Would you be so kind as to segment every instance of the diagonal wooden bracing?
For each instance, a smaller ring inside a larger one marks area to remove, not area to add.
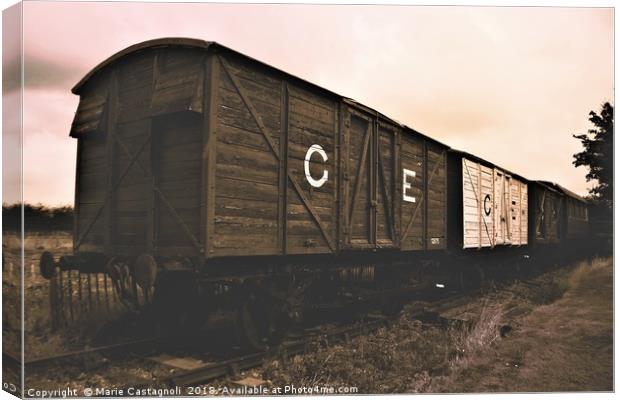
[[[105,244],[109,251],[111,240],[112,200],[117,189],[135,164],[139,166],[147,177],[152,177],[151,172],[141,164],[138,158],[152,139],[152,133],[148,134],[143,142],[133,154],[118,136],[115,131],[118,102],[118,84],[116,76],[112,73],[111,77],[108,120],[107,125],[107,144],[108,164],[112,166],[115,158],[115,145],[117,145],[127,157],[129,161],[116,180],[113,180],[112,167],[108,176],[107,188],[103,203],[87,226],[77,241],[75,246],[76,250],[82,243],[102,214],[105,216],[106,232]],[[202,252],[203,248],[198,240],[160,189],[153,183],[149,190],[153,193],[149,201],[147,213],[147,228],[150,232],[153,228],[152,224],[154,201],[154,195],[159,199],[173,219],[180,227],[197,251]],[[156,83],[158,72],[157,54],[153,61],[153,88]],[[152,249],[152,231],[149,235],[148,245]]]
[[[101,215],[104,210],[108,207],[111,200],[115,191],[120,185],[127,174],[131,168],[137,161],[138,156],[150,141],[152,137],[148,136],[144,142],[140,145],[138,151],[131,156],[129,162],[125,168],[121,173],[114,184],[110,187],[106,193],[103,204],[101,206],[98,210],[93,218],[89,223],[84,231],[78,240],[75,246],[76,248],[80,248],[79,247],[98,219]]]
[[[401,236],[401,240],[403,240],[407,237],[419,210],[422,208],[424,201],[424,196],[418,204],[411,216],[402,235]],[[436,161],[434,165],[430,175],[428,176],[427,187],[431,184],[433,179],[436,174],[438,169],[442,162],[445,158],[445,151],[443,151],[440,158]]]
[[[253,104],[243,89],[239,81],[225,60],[218,56],[218,59],[223,70],[229,78],[243,102],[249,111],[277,161],[280,162],[281,158],[278,147],[274,143],[270,132],[263,122]],[[315,209],[313,208],[298,182],[288,169],[286,173],[289,180],[308,212],[310,213],[331,250],[335,250],[335,244]]]
[[[201,246],[197,239],[186,224],[179,215],[176,210],[168,200],[165,196],[163,192],[155,185],[153,185],[153,190],[158,196],[160,200],[166,207],[169,213],[184,232],[195,248],[200,251],[201,250]],[[123,151],[127,156],[131,158],[132,156],[129,150],[125,145],[120,139],[116,138],[117,142]],[[136,163],[140,168],[144,172],[145,176],[150,177],[151,175],[146,167],[145,167],[137,159]]]
[[[132,154],[129,149],[116,134],[116,119],[118,112],[118,84],[116,75],[114,73],[111,77],[108,119],[107,124],[108,143],[106,148],[109,165],[109,170],[106,194],[103,203],[97,211],[95,215],[81,234],[74,247],[78,249],[101,215],[105,214],[106,232],[105,243],[108,252],[111,245],[111,229],[112,211],[111,202],[116,191],[135,163],[140,167],[146,176],[150,177],[152,173],[139,162],[138,158],[152,139],[152,135],[149,133],[136,152]],[[153,185],[153,190],[157,195],[175,221],[181,228],[190,240],[192,244],[199,252],[202,251],[202,247],[185,222],[184,222],[159,188]],[[128,158],[128,163],[115,181],[113,179],[112,170],[112,165],[115,159],[115,145],[116,143]],[[157,58],[156,56],[154,62],[156,64]]]
[[[364,170],[364,166],[366,162],[369,146],[371,134],[372,130],[370,124],[368,124],[364,141],[363,147],[359,164],[357,169],[357,173],[355,181],[353,196],[351,198],[350,204],[348,212],[349,218],[348,217],[349,225],[348,229],[351,233],[353,224],[353,215],[356,198],[357,199],[361,185],[363,177]]]
[[[113,186],[113,189],[118,188],[129,171],[134,164],[138,165],[142,169],[146,176],[150,176],[149,171],[137,159],[151,139],[150,134],[133,155],[124,143],[116,136],[113,138],[129,159],[129,162]],[[198,241],[189,228],[180,217],[174,208],[169,202],[159,188],[154,187],[154,190],[168,211],[190,240],[195,248],[200,251],[201,247]],[[114,190],[108,191],[104,202],[88,225],[86,229],[82,234],[77,243],[76,247],[79,247],[96,222],[111,200]]]
[[[478,229],[479,243],[478,248],[482,247],[482,242],[481,228],[480,224],[484,223],[485,230],[491,247],[495,246],[493,239],[490,234],[486,220],[482,216],[482,211],[481,207],[480,200],[481,193],[478,193],[475,186],[469,169],[466,162],[463,162],[463,166],[464,166],[475,198],[478,211],[478,217],[479,225]],[[482,165],[479,165],[479,178],[478,182],[480,182],[480,176]]]
[[[154,190],[157,194],[160,200],[166,207],[169,213],[174,219],[177,223],[182,229],[186,235],[190,240],[195,249],[202,252],[202,248],[198,240],[176,211],[176,210],[161,191],[158,187],[154,187]]]

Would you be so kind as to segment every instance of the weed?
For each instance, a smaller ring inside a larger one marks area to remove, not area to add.
[[[449,362],[451,373],[469,365],[477,354],[488,349],[491,346],[500,338],[500,323],[503,317],[503,304],[489,304],[488,299],[481,309],[479,317],[473,325],[463,324],[453,325],[449,330],[449,336],[454,349],[450,358]]]

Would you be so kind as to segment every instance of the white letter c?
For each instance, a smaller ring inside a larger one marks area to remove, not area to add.
[[[319,187],[323,186],[328,179],[328,171],[324,169],[322,177],[319,180],[315,180],[310,173],[310,160],[312,156],[315,152],[320,154],[325,163],[328,159],[327,155],[321,146],[317,144],[312,144],[308,150],[305,156],[304,167],[305,174],[307,179],[311,186],[315,187]]]

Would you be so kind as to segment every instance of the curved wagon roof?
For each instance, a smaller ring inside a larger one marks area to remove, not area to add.
[[[73,94],[80,94],[82,87],[94,76],[119,60],[131,54],[133,54],[146,49],[151,49],[159,47],[168,47],[172,46],[181,47],[191,47],[196,48],[207,49],[215,43],[198,39],[186,38],[159,38],[138,43],[128,47],[114,54],[98,64],[83,77],[71,90]]]
[[[368,112],[376,115],[404,129],[420,135],[449,149],[449,146],[389,117],[373,108],[364,105],[352,99],[334,92],[297,76],[291,74],[273,66],[213,41],[207,41],[199,39],[178,37],[168,37],[150,40],[138,43],[128,47],[114,54],[103,61],[96,66],[90,71],[71,89],[72,93],[79,95],[84,87],[93,77],[125,57],[146,50],[169,47],[182,47],[200,49],[204,50],[215,49],[221,50],[261,65],[281,75],[298,82],[312,87],[322,92],[364,109]]]

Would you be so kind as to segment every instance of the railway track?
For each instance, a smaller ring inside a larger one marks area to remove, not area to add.
[[[151,351],[164,341],[164,337],[153,337],[139,339],[85,349],[76,351],[68,352],[52,356],[27,359],[24,362],[24,367],[30,371],[44,368],[54,364],[77,363],[82,361],[89,357],[104,354],[108,356],[114,356],[121,355],[125,356]],[[20,367],[22,363],[20,356],[3,351],[3,361],[14,367]]]
[[[297,340],[286,340],[279,346],[264,352],[254,353],[233,358],[224,361],[212,363],[202,367],[178,373],[169,378],[169,384],[173,386],[185,387],[204,384],[217,379],[235,375],[242,371],[259,367],[269,360],[276,358],[284,358],[304,353],[308,348],[310,344],[319,340],[324,340],[331,343],[343,340],[347,342],[355,337],[370,333],[396,320],[398,315],[393,317],[377,316],[375,318],[347,326],[341,326],[322,333],[306,335]],[[471,302],[474,298],[474,291],[447,292],[441,296],[435,296],[433,300],[422,301],[420,298],[412,300],[418,305],[411,311],[411,317],[418,319],[424,323],[435,324],[448,327],[452,324],[472,325],[473,321],[461,316],[443,317],[442,314],[458,308]],[[529,278],[521,283],[532,285],[539,285],[533,282]],[[501,285],[508,283],[509,279],[497,283]]]
[[[204,384],[217,379],[237,374],[242,371],[258,367],[267,361],[279,358],[283,359],[306,352],[311,344],[321,341],[332,343],[340,341],[348,341],[358,336],[370,333],[395,321],[395,317],[367,313],[363,320],[338,326],[325,330],[325,324],[299,331],[285,339],[282,344],[267,351],[241,355],[228,359],[212,361],[205,365],[177,373],[164,379],[165,383],[174,386],[184,387]],[[153,361],[153,355],[164,349],[172,347],[169,338],[160,336],[134,340],[51,356],[25,360],[25,368],[31,370],[40,370],[53,364],[62,365],[79,365],[94,357],[104,355],[109,358],[113,357],[142,359]],[[412,299],[414,307],[410,312],[412,317],[420,320],[424,323],[429,323],[445,325],[456,322],[469,322],[458,320],[461,317],[445,318],[440,315],[448,310],[457,308],[471,301],[473,292],[469,291],[452,292],[440,290],[430,300],[428,294]],[[21,363],[19,357],[3,351],[3,361],[8,364],[19,367]],[[525,284],[536,284],[528,280],[521,281]],[[199,356],[211,355],[207,352]]]
[[[311,342],[318,339],[327,339],[331,341],[344,338],[346,340],[361,334],[366,333],[385,325],[394,318],[385,317],[352,326],[338,328],[331,331],[295,340],[288,340],[279,346],[263,352],[254,353],[207,365],[203,367],[174,375],[170,379],[170,383],[174,386],[179,386],[184,387],[204,383],[219,378],[235,374],[241,371],[261,366],[267,360],[277,357],[283,358],[303,353]]]
[[[242,371],[261,366],[265,361],[276,358],[285,358],[304,353],[308,348],[310,344],[321,340],[329,342],[348,341],[358,336],[370,333],[396,320],[397,316],[388,316],[373,314],[368,314],[361,320],[320,331],[321,327],[315,326],[294,334],[285,339],[282,344],[263,352],[257,352],[234,357],[226,360],[213,362],[204,366],[175,374],[167,379],[168,383],[174,386],[184,387],[201,384],[220,378],[236,374]],[[79,365],[94,357],[122,358],[135,357],[153,360],[152,355],[164,347],[171,347],[164,337],[160,336],[133,340],[64,353],[47,357],[41,357],[25,360],[24,366],[30,373],[42,370],[53,365]],[[422,305],[413,313],[423,320],[441,319],[438,312],[454,303],[466,301],[463,292],[455,295],[443,296],[430,302],[418,302]],[[2,361],[14,368],[21,368],[22,363],[20,356],[4,351]]]
[[[392,317],[368,314],[366,320],[347,326],[339,326],[327,331],[305,335],[298,339],[287,339],[281,345],[263,352],[249,354],[214,363],[198,368],[178,373],[169,378],[169,385],[183,387],[204,384],[217,379],[233,375],[245,370],[259,367],[269,360],[276,358],[281,359],[304,353],[308,348],[310,344],[321,340],[329,342],[348,341],[356,337],[373,332],[389,324],[397,319],[398,315]],[[412,315],[428,322],[446,323],[450,321],[444,319],[439,315],[442,310],[464,303],[468,300],[466,294],[461,293],[438,299],[433,302],[420,304],[417,310],[414,310]]]

